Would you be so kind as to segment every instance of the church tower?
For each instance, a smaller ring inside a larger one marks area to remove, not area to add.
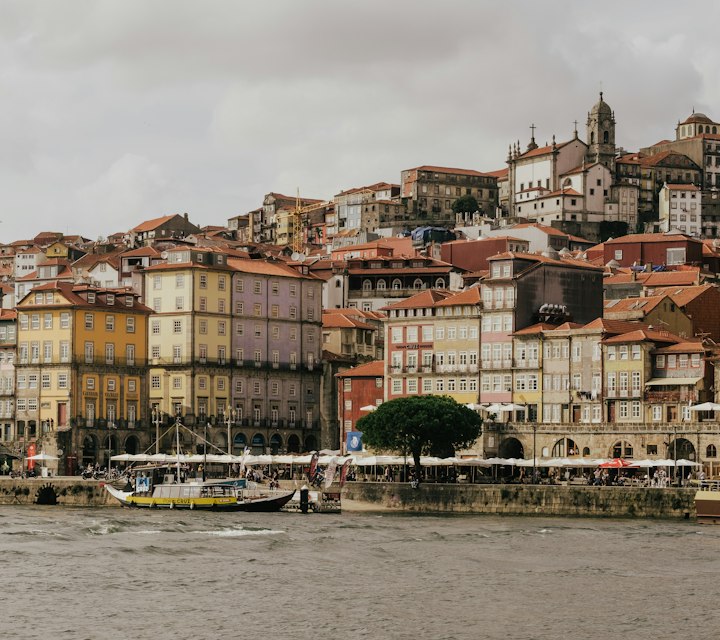
[[[598,162],[609,168],[613,175],[615,170],[615,155],[616,151],[615,142],[615,120],[613,111],[603,99],[603,93],[600,91],[600,98],[588,114],[587,125],[587,162],[592,163]]]

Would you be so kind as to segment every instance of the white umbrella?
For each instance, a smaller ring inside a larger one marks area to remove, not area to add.
[[[43,453],[40,453],[26,458],[27,460],[40,461],[50,461],[59,460],[58,457]]]
[[[690,411],[716,411],[720,410],[720,404],[715,403],[711,402],[707,402],[689,407]]]
[[[465,406],[466,407],[471,410],[476,411],[483,408],[482,405],[477,404],[470,402],[471,403],[466,403]]]
[[[360,407],[360,411],[364,411],[371,412],[376,410],[378,406],[374,405],[365,405],[367,406]]]
[[[701,466],[701,464],[697,462],[692,461],[685,459],[678,459],[675,463],[677,467],[682,466],[693,466],[691,467]]]
[[[504,408],[504,405],[497,403],[495,403],[483,408],[483,410],[489,413],[500,413],[508,410]]]
[[[508,404],[501,405],[503,409],[501,410],[506,411],[525,410],[526,406],[521,404],[510,403],[506,403]]]

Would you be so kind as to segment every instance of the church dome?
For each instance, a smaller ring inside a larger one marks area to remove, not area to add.
[[[596,114],[601,115],[612,116],[612,110],[608,104],[603,100],[603,92],[600,92],[600,98],[598,102],[594,105],[590,113],[592,115]]]
[[[682,124],[690,124],[694,123],[709,124],[713,124],[713,121],[709,117],[702,113],[694,113],[685,120]]]

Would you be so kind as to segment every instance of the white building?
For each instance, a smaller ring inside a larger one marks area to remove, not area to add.
[[[700,187],[692,184],[669,184],[665,183],[659,194],[659,219],[661,231],[678,230],[691,236],[697,237],[701,235],[702,225],[701,192]]]

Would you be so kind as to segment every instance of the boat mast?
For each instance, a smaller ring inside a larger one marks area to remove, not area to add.
[[[176,431],[176,447],[177,465],[176,464],[177,471],[177,483],[180,484],[181,482],[181,477],[180,454],[180,441],[179,432],[180,420],[180,416],[179,411],[176,417],[175,429]]]

